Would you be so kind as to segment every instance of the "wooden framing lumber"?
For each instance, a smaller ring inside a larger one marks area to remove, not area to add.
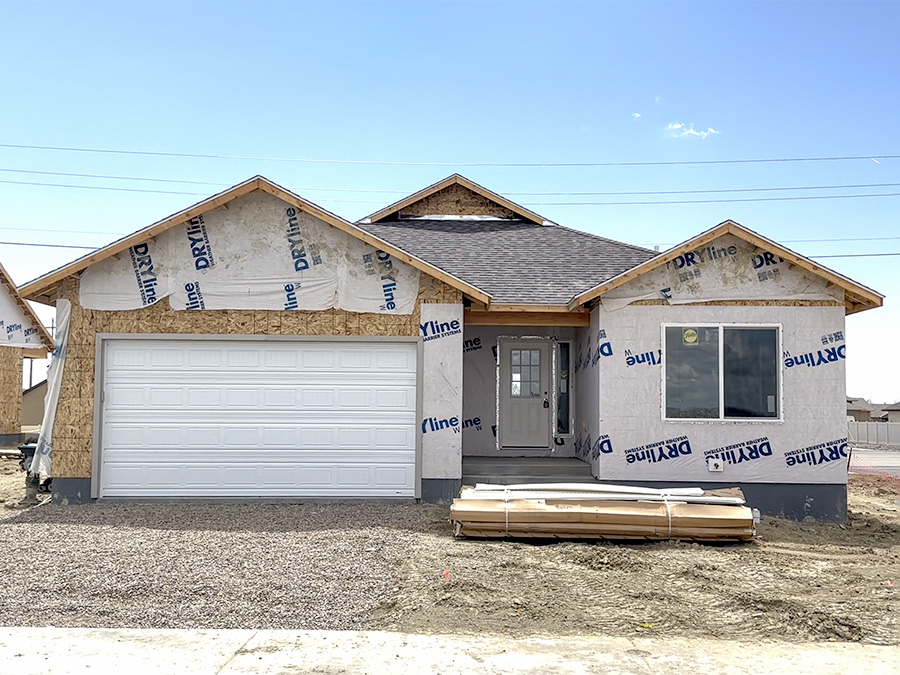
[[[464,324],[471,326],[565,326],[590,327],[590,315],[586,312],[571,312],[564,310],[559,312],[542,310],[534,311],[527,309],[516,310],[498,311],[492,306],[489,311],[482,311],[466,309],[464,313]]]

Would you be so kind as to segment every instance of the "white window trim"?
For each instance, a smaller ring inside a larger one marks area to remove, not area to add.
[[[784,423],[783,357],[783,323],[739,323],[717,322],[682,322],[661,323],[660,334],[663,356],[661,372],[661,417],[663,422],[670,423],[686,422],[691,423],[715,423],[763,424]],[[776,329],[778,340],[776,359],[778,363],[777,374],[778,404],[778,417],[758,417],[746,418],[724,417],[724,378],[721,373],[724,362],[724,329],[735,329],[733,328],[766,329]],[[688,328],[720,328],[718,344],[719,371],[718,375],[719,397],[719,418],[667,418],[666,377],[668,359],[666,345],[666,331],[667,327]]]

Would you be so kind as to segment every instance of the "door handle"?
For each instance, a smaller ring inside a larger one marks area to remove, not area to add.
[[[545,398],[543,401],[543,408],[547,409],[548,407],[549,409],[549,403],[548,399]]]

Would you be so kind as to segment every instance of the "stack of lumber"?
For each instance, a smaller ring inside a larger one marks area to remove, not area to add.
[[[659,490],[626,486],[574,483],[570,484],[479,485],[464,488],[451,507],[451,518],[456,536],[477,537],[511,537],[663,540],[680,539],[711,541],[731,541],[750,540],[755,534],[753,510],[746,506],[739,489],[705,492],[699,488]]]

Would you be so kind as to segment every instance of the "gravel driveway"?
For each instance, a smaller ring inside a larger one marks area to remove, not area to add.
[[[44,506],[0,522],[0,572],[7,581],[0,588],[0,625],[37,625],[154,628],[236,628],[363,629],[372,610],[392,593],[401,561],[416,553],[423,532],[444,532],[449,539],[446,508],[398,504],[324,504],[302,505],[129,504],[76,507]]]

